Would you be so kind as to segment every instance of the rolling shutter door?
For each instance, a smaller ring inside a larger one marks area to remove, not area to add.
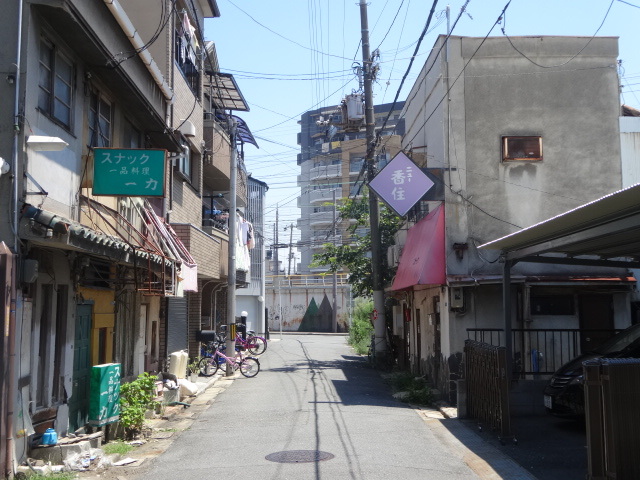
[[[182,350],[188,350],[188,310],[186,297],[167,298],[168,305],[167,310],[167,354]]]

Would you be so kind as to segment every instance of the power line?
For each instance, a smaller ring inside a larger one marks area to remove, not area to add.
[[[311,51],[320,55],[342,59],[346,59],[343,57],[323,52],[319,50],[303,45],[296,41],[288,38],[284,36],[263,24],[257,20],[247,12],[234,3],[232,0],[228,0],[230,4],[235,7],[247,16],[253,21],[260,26],[277,36],[304,49]]]
[[[617,0],[620,2],[625,4],[636,8],[640,8],[640,6],[632,4],[623,0]]]
[[[511,0],[509,0],[503,9],[500,15],[473,53],[464,65],[462,69],[451,84],[443,96],[434,108],[427,118],[417,130],[417,133],[406,143],[410,145],[420,132],[422,129],[435,113],[443,101],[448,97],[449,93],[466,69],[468,65],[485,42],[497,24],[502,20],[505,13],[511,2]]]
[[[613,4],[615,0],[611,0],[611,2],[601,23],[598,28],[593,35],[581,49],[574,55],[566,61],[562,63],[554,65],[549,65],[545,66],[536,62],[530,58],[516,47],[509,36],[507,35],[505,30],[506,26],[506,15],[505,15],[503,27],[501,29],[503,34],[507,39],[510,44],[514,50],[531,63],[541,68],[554,68],[566,65],[580,55],[587,47],[592,41],[600,30],[604,24],[608,16]]]

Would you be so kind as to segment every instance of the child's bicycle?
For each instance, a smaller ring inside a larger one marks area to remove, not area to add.
[[[236,358],[229,357],[222,353],[217,346],[214,346],[214,350],[211,355],[201,359],[198,365],[200,373],[204,376],[213,376],[220,368],[225,369],[228,364],[234,371],[238,369],[242,375],[249,378],[254,377],[259,373],[260,367],[259,361],[253,357],[244,357],[241,355]]]

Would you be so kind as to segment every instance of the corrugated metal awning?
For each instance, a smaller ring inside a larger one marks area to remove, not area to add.
[[[509,235],[481,245],[479,248],[501,250],[506,260],[535,262],[634,268],[640,268],[640,183],[628,188],[621,190]]]
[[[250,109],[243,96],[232,74],[226,73],[207,71],[208,79],[206,81],[205,87],[215,108],[222,110],[249,111]]]

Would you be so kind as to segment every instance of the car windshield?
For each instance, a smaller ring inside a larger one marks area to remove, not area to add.
[[[596,348],[594,352],[604,355],[612,354],[623,350],[628,347],[640,338],[640,324],[637,324],[622,331],[612,337]]]

